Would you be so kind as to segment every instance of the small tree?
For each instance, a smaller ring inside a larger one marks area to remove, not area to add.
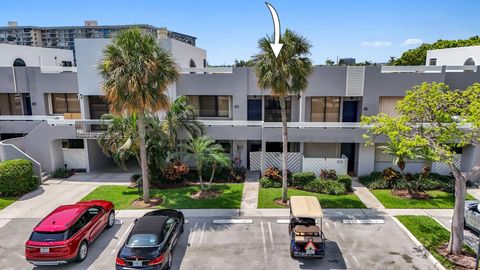
[[[412,153],[420,147],[428,147],[431,151],[431,160],[440,161],[447,163],[455,179],[455,206],[452,220],[451,235],[448,247],[449,254],[460,254],[463,246],[464,211],[466,187],[466,181],[480,176],[480,163],[475,165],[468,172],[461,172],[454,162],[453,157],[455,153],[454,148],[467,146],[480,143],[480,84],[477,83],[469,87],[465,91],[455,90],[450,90],[448,86],[442,83],[423,83],[407,91],[405,98],[397,103],[397,109],[401,115],[397,117],[393,117],[383,114],[367,117],[362,117],[362,122],[370,127],[364,137],[372,144],[377,136],[385,136],[392,141],[396,141],[405,149],[411,149]]]
[[[205,136],[195,138],[191,138],[187,143],[181,145],[181,147],[185,152],[180,154],[184,155],[188,158],[194,159],[202,191],[210,189],[215,173],[216,169],[221,166],[230,166],[231,162],[230,158],[224,153],[224,150],[221,145],[216,143],[211,137]],[[207,166],[211,166],[212,172],[209,180],[207,184],[204,184],[203,175]]]

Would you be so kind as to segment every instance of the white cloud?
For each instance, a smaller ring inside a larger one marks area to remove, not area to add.
[[[365,41],[361,43],[362,46],[377,47],[382,47],[391,46],[392,44],[391,42],[387,41]]]
[[[422,39],[414,38],[410,38],[406,40],[401,44],[401,46],[405,46],[418,45],[424,42]]]

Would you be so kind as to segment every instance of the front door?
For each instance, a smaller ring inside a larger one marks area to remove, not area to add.
[[[344,155],[348,158],[348,163],[347,170],[350,174],[350,172],[354,172],[355,156],[355,143],[342,143],[341,146],[341,154]]]
[[[358,107],[358,101],[354,100],[346,100],[343,102],[342,121],[343,122],[356,122],[358,121],[357,117]]]

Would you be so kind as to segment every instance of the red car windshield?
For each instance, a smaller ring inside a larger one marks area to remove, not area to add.
[[[66,240],[67,232],[65,231],[63,232],[33,232],[31,235],[30,240],[36,242],[55,242],[62,241]]]

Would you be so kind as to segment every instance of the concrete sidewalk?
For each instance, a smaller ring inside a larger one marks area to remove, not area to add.
[[[25,195],[4,209],[0,211],[0,219],[25,218],[42,218],[60,205],[75,203],[91,192],[97,187],[97,185],[76,183],[74,188],[71,184],[66,184],[62,181],[54,180],[47,180],[36,190]]]
[[[353,177],[352,180],[352,188],[354,192],[365,205],[367,208],[378,209],[385,209],[385,208],[381,203],[370,191],[370,190],[358,181],[358,177]]]
[[[258,204],[259,181],[260,174],[259,172],[255,172],[247,171],[246,177],[244,185],[242,200],[241,205],[241,209],[256,209]]]

